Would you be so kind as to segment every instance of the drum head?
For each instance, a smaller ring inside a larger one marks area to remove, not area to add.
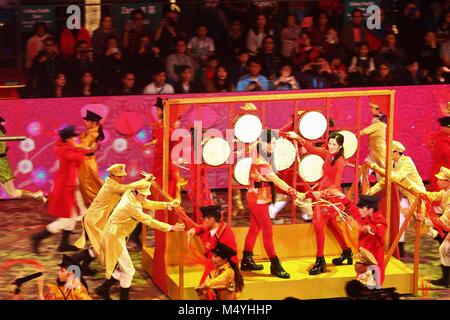
[[[219,166],[225,163],[228,159],[230,155],[231,151],[230,147],[227,141],[222,138],[216,138],[218,137],[208,140],[203,147],[203,158],[205,162],[209,165],[214,166]]]
[[[342,130],[338,132],[344,136],[344,158],[346,159],[350,158],[356,153],[358,146],[358,142],[357,138],[353,132],[346,130]]]
[[[276,140],[273,152],[274,156],[274,165],[277,171],[285,170],[292,166],[295,160],[296,156],[296,150],[294,145],[288,140],[284,138],[280,138]]]
[[[262,130],[262,124],[260,120],[257,116],[249,114],[245,114],[247,115],[240,116],[236,122],[234,128],[235,136],[242,142],[246,143],[250,143],[254,142],[258,139],[261,134]]]
[[[327,121],[325,116],[321,113],[317,111],[307,111],[302,114],[298,124],[299,128],[299,132],[304,139],[313,140],[318,139],[324,135],[327,129]]]
[[[252,158],[247,157],[249,158],[243,158],[239,160],[236,164],[234,168],[234,177],[236,181],[240,184],[245,186],[249,185],[250,171],[251,166],[252,162]]]
[[[315,182],[321,179],[323,175],[323,168],[324,160],[320,156],[312,154],[308,154],[310,155],[303,156],[300,162],[298,170],[303,179],[307,182]]]

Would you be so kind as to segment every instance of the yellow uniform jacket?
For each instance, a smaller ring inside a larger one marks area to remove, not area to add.
[[[425,192],[426,190],[421,177],[420,176],[414,163],[410,157],[402,155],[392,171],[392,178],[397,181],[400,181],[407,185],[408,187],[413,188],[421,192]],[[375,194],[384,188],[385,184],[385,178],[383,178],[369,190],[369,194],[371,195]],[[403,189],[399,188],[400,191],[405,197],[406,196],[411,206],[414,199],[412,194]]]
[[[371,125],[365,128],[360,131],[360,135],[368,135],[368,158],[371,162],[375,162],[380,168],[385,168],[386,146],[386,131],[387,125],[383,122],[376,118],[374,118]]]
[[[87,211],[82,221],[82,235],[74,244],[80,249],[85,247],[87,236],[89,239],[96,253],[100,252],[100,239],[101,233],[111,213],[118,203],[123,193],[135,184],[134,183],[128,184],[121,184],[111,178],[107,178],[105,182]]]
[[[65,285],[59,285],[53,284],[47,285],[47,290],[45,294],[45,299],[48,300],[92,300],[88,293],[86,288],[80,283],[76,288],[72,289],[69,288]]]
[[[110,278],[118,260],[122,253],[123,247],[122,243],[128,238],[139,222],[164,232],[169,232],[171,229],[171,225],[157,220],[150,215],[143,212],[143,210],[162,210],[166,208],[166,202],[148,201],[142,206],[131,191],[126,191],[110,216],[102,232],[100,243],[100,257],[102,262],[106,268],[106,279]]]
[[[445,226],[449,228],[450,228],[450,190],[441,190],[438,192],[426,192],[427,197],[433,202],[436,201],[441,201],[440,205],[442,212],[440,219]]]
[[[86,206],[89,206],[93,201],[100,189],[103,184],[103,180],[99,176],[98,172],[98,168],[95,155],[94,154],[88,155],[80,166],[78,170],[78,176],[80,183],[79,188]],[[96,140],[99,135],[97,126],[80,135],[80,144],[76,145],[78,147],[85,148],[89,148],[93,149],[92,153],[94,153],[97,148],[97,144]]]
[[[236,300],[235,282],[234,281],[235,272],[228,263],[227,263],[210,273],[211,278],[206,280],[202,286],[206,289],[211,289],[215,294],[218,300]]]

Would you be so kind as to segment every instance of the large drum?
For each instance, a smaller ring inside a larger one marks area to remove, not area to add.
[[[240,115],[235,122],[234,129],[235,134],[236,138],[242,142],[247,143],[251,143],[256,141],[260,137],[262,130],[262,124],[260,120],[256,115],[248,114]]]
[[[298,128],[300,135],[304,138],[308,140],[314,140],[318,139],[323,136],[326,132],[328,126],[326,117],[322,113],[318,111],[304,111],[300,116],[298,124]]]
[[[234,179],[240,184],[246,186],[248,186],[250,182],[249,180],[250,178],[250,171],[252,162],[252,158],[248,157],[241,159],[237,161],[236,165],[234,167],[234,173],[233,171]]]
[[[277,171],[281,171],[287,169],[292,166],[295,160],[296,156],[296,149],[294,145],[288,140],[284,138],[280,138],[276,140],[273,152],[274,158],[274,166]]]
[[[302,178],[307,182],[312,183],[317,181],[321,179],[323,175],[323,168],[324,160],[320,156],[313,154],[307,154],[302,157],[299,164],[298,171]]]
[[[344,136],[344,158],[346,159],[350,158],[356,153],[358,146],[358,140],[354,133],[350,131],[346,130],[342,130],[338,132]]]
[[[227,141],[222,138],[215,137],[207,141],[203,147],[203,153],[202,151],[204,161],[209,165],[214,166],[219,166],[225,163],[228,159],[231,153],[231,149]]]

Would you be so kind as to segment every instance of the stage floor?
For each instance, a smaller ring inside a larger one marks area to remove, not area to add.
[[[58,269],[57,265],[62,256],[55,251],[59,241],[61,235],[45,240],[42,246],[42,256],[36,256],[31,253],[29,238],[32,233],[39,231],[48,223],[54,219],[46,214],[46,207],[32,201],[0,200],[0,264],[11,259],[33,259],[43,264],[46,271],[46,282],[52,282],[56,277]],[[421,240],[421,252],[418,296],[406,299],[450,299],[450,291],[433,286],[426,281],[441,276],[437,242],[424,236]],[[160,292],[146,273],[142,270],[141,261],[141,251],[133,244],[129,244],[130,252],[132,259],[137,271],[133,280],[133,286],[131,294],[132,299],[168,299],[168,297]],[[0,273],[0,299],[7,299],[11,297],[8,285],[17,277],[37,272],[32,268],[26,265],[17,265]],[[407,229],[406,255],[403,260],[408,267],[412,268],[413,254],[413,229]],[[38,298],[36,282],[23,285],[22,291],[27,299],[34,299]],[[103,271],[94,276],[86,278],[91,292],[103,282]],[[307,260],[296,267],[295,262],[292,266],[286,259],[283,263],[288,271],[292,272],[296,268],[303,271],[308,265]],[[243,213],[238,216],[238,222],[244,226],[247,222],[247,214]],[[75,240],[80,234],[80,225],[70,239]],[[153,243],[152,232],[149,232],[147,241],[149,245]],[[114,300],[118,297],[118,291],[116,287],[112,292]],[[338,268],[337,272],[343,272],[347,267],[332,267],[329,269]],[[93,267],[102,271],[100,264],[95,261]],[[255,278],[273,279],[273,277],[263,277],[255,276]],[[218,193],[216,197],[225,198],[224,194]],[[429,291],[421,290],[428,286]],[[317,277],[329,276],[325,274]],[[93,298],[98,299],[94,293]],[[330,258],[327,263],[331,263]]]

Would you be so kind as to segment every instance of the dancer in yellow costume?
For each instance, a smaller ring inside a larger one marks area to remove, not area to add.
[[[113,210],[119,202],[124,192],[143,181],[148,181],[152,176],[150,175],[146,178],[130,184],[122,183],[127,175],[125,168],[125,164],[114,164],[107,169],[109,176],[93,201],[86,213],[82,221],[82,236],[76,241],[75,246],[81,249],[85,247],[86,241],[89,239],[91,247],[71,256],[71,259],[81,264],[81,269],[84,275],[92,275],[96,272],[88,267],[100,251],[100,237],[104,227],[109,217]]]
[[[386,144],[386,117],[381,111],[378,105],[370,103],[370,109],[373,116],[372,122],[369,126],[365,128],[360,131],[360,135],[368,135],[368,155],[366,161],[372,162],[381,168],[385,168]]]
[[[184,224],[177,223],[172,225],[156,220],[151,215],[143,213],[143,210],[160,210],[171,209],[175,206],[179,206],[179,201],[165,202],[150,201],[145,199],[152,193],[150,191],[151,183],[147,181],[142,181],[124,194],[109,218],[102,233],[100,243],[100,255],[102,263],[106,266],[105,281],[95,292],[104,299],[111,300],[109,292],[112,285],[117,282],[120,282],[120,300],[129,300],[129,293],[135,269],[127,249],[126,242],[131,233],[139,222],[151,227],[165,232],[176,231],[184,231]]]
[[[104,140],[105,137],[103,131],[102,125],[100,124],[101,116],[89,110],[87,110],[84,120],[87,131],[81,134],[80,135],[80,144],[76,145],[78,147],[90,149],[92,151],[85,158],[78,170],[79,188],[86,206],[88,207],[93,201],[103,184],[103,180],[99,177],[97,164],[95,156],[95,152],[98,147],[98,142]]]

